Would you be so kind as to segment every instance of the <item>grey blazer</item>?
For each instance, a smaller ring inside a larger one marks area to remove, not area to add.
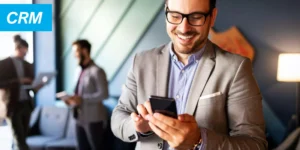
[[[249,59],[223,51],[215,45],[208,41],[204,53],[200,60],[191,86],[185,111],[187,113],[194,116],[197,121],[200,128],[206,128],[207,130],[204,136],[207,137],[203,142],[204,149],[217,150],[243,149],[241,150],[267,149],[267,143],[265,137],[265,127],[262,110],[262,98],[256,82],[253,76],[251,63]],[[138,104],[142,104],[147,100],[150,95],[167,96],[168,88],[168,76],[170,57],[169,51],[166,45],[157,48],[139,53],[135,56],[132,68],[128,74],[125,86],[118,103],[112,114],[111,123],[113,133],[122,140],[128,142],[137,142],[136,150],[158,150],[163,148],[163,140],[154,134],[148,137],[140,137],[135,130],[134,125],[134,121],[130,118],[130,113],[137,112],[136,107]]]
[[[82,80],[79,85],[78,88],[82,98],[82,102],[79,106],[77,122],[80,124],[85,124],[93,122],[105,121],[108,119],[107,114],[106,108],[104,106],[102,102],[104,100],[108,97],[109,93],[108,92],[108,84],[104,70],[96,65],[96,64],[93,63],[87,67],[84,71],[83,75],[82,76]]]

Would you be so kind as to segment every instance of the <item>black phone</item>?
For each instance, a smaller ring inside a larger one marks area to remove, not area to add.
[[[149,99],[153,114],[154,113],[160,113],[167,116],[177,119],[177,112],[176,103],[174,98],[170,98],[157,96],[151,95]]]

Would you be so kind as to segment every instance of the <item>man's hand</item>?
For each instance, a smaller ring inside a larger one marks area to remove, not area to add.
[[[70,101],[70,99],[65,99],[67,100],[63,100],[63,101],[66,105],[71,106]]]
[[[77,106],[81,104],[82,102],[82,100],[80,96],[77,96],[75,95],[69,98],[70,99],[65,100],[65,103],[68,105]]]
[[[2,89],[0,87],[0,125],[1,123],[2,118],[4,120],[7,116],[7,104],[9,101],[9,94],[8,90]]]
[[[181,149],[184,150],[193,148],[194,144],[198,142],[201,137],[201,133],[196,121],[193,116],[186,114],[180,115],[178,116],[178,120],[170,117],[168,117],[158,113],[156,113],[152,116],[148,114],[147,118],[149,121],[149,125],[153,132],[154,132],[161,138],[167,141],[170,146],[170,147],[181,150]]]
[[[39,84],[38,86],[33,89],[35,91],[33,92],[38,92],[44,85],[44,83]]]
[[[32,79],[28,78],[22,78],[21,80],[20,78],[20,83],[23,84],[31,84],[32,83]]]
[[[137,132],[144,133],[151,131],[151,128],[149,127],[148,120],[147,121],[145,117],[149,114],[152,115],[152,111],[151,106],[149,101],[147,101],[143,104],[139,104],[137,107],[137,110],[140,115],[137,115],[135,112],[131,113],[131,118],[134,120],[135,124],[135,128]]]

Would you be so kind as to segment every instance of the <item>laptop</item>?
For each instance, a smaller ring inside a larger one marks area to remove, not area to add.
[[[57,73],[55,72],[43,72],[39,73],[37,77],[36,77],[31,85],[23,85],[22,88],[25,89],[34,89],[38,87],[38,86],[42,84],[45,85],[49,83],[50,83],[51,80],[55,77],[56,77]]]

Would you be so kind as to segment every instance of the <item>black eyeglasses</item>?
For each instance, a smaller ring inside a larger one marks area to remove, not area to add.
[[[200,26],[204,25],[206,20],[207,16],[211,14],[211,9],[208,13],[196,12],[189,14],[183,14],[176,11],[170,11],[168,7],[166,7],[166,9],[165,14],[168,22],[172,24],[178,25],[181,24],[182,20],[185,18],[187,18],[189,24],[193,26]]]

